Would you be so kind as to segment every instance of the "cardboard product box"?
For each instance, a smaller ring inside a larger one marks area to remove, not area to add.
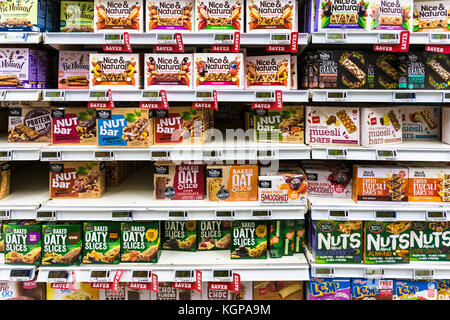
[[[305,124],[304,115],[304,107],[296,105],[286,105],[283,111],[264,109],[253,109],[253,116],[254,140],[260,142],[270,142],[293,143],[304,144],[304,128]]]
[[[166,54],[168,53],[161,54],[154,53],[150,54],[145,54],[144,58],[145,62],[145,90],[161,90],[173,88],[179,90],[191,90],[193,85],[193,79],[192,70],[193,54]]]
[[[450,223],[445,221],[435,221],[431,222],[421,221],[413,221],[411,227],[411,234],[410,261],[448,261],[450,258],[450,253],[449,249],[450,245]]]
[[[398,221],[394,222],[380,221],[365,221],[364,256],[364,264],[388,264],[409,263],[410,259],[410,233],[411,221]]]
[[[39,86],[39,79],[42,83],[42,77],[46,70],[46,65],[42,65],[42,58],[38,57],[43,53],[39,51],[27,48],[0,48],[0,88],[5,89],[9,89],[13,88],[20,89],[38,89],[43,87],[43,85]]]
[[[74,289],[67,289],[64,283],[46,283],[46,300],[100,300],[99,295],[100,289],[96,288],[92,288],[91,283],[77,282],[76,281]]]
[[[409,89],[413,90],[418,89],[426,89],[426,69],[425,65],[426,55],[424,51],[411,51],[406,53],[401,53],[398,57],[399,89]]]
[[[37,1],[15,0],[6,0],[0,3],[0,32],[45,32],[46,12],[47,1]]]
[[[289,90],[291,89],[291,59],[289,55],[272,55],[268,56],[245,56],[245,72],[246,74],[245,89],[264,89],[268,88],[272,89]]]
[[[41,142],[51,142],[51,135],[52,121],[50,109],[46,107],[13,107],[9,108],[8,123],[8,142],[12,143]]]
[[[293,0],[254,0],[246,3],[246,33],[266,33],[289,32],[293,32],[298,31],[298,2]]]
[[[258,180],[258,200],[261,205],[297,205],[302,206],[307,204],[306,194],[307,196],[307,180],[305,174],[301,168],[297,168],[297,170],[285,170],[272,175],[259,175]]]
[[[291,80],[291,84],[290,89],[295,90],[299,89],[298,88],[298,64],[297,62],[298,56],[294,55],[291,55],[290,58],[290,68]]]
[[[359,117],[360,111],[358,107],[315,107],[307,106],[305,114],[306,120],[306,125],[305,136],[306,144],[313,145],[345,145],[358,146],[360,143],[360,122]]]
[[[321,278],[312,278],[309,282],[308,287],[308,291],[307,300],[351,300],[351,286],[350,279],[346,278],[325,279]]]
[[[137,108],[118,108],[107,110],[96,110],[97,128],[97,145],[100,147],[118,147],[141,148],[149,147],[153,142],[153,110],[141,109]]]
[[[375,65],[375,71],[374,88],[379,89],[398,89],[399,85],[400,77],[404,78],[406,83],[406,76],[403,74],[408,71],[403,69],[401,71],[399,68],[399,62],[398,60],[399,54],[386,52],[376,52],[373,54],[373,58]]]
[[[381,146],[386,145],[400,143],[402,142],[402,107],[379,107],[371,108],[363,107],[360,109],[361,115],[360,119],[361,125],[361,145],[367,147]]]
[[[194,53],[194,89],[208,89],[212,90],[223,89],[244,89],[244,57],[242,53]]]
[[[284,243],[282,240],[282,231],[283,220],[271,220],[269,221],[270,227],[270,236],[269,240],[270,246],[269,254],[270,258],[281,258],[283,255]]]
[[[58,89],[89,89],[89,78],[90,72],[89,55],[94,52],[84,51],[60,51],[59,54],[58,85]]]
[[[188,251],[195,252],[197,249],[197,221],[164,221],[162,224],[162,228],[163,232],[162,237],[162,249],[165,250],[184,251]]]
[[[208,165],[206,169],[207,195],[209,201],[258,201],[258,166],[254,165]]]
[[[352,300],[393,300],[393,279],[371,279],[353,278],[351,280]]]
[[[0,253],[4,253],[5,245],[5,243],[3,235],[3,223],[5,222],[1,222],[0,225]]]
[[[202,300],[254,300],[252,289],[252,281],[240,281],[240,293],[236,293],[231,291],[225,290],[221,290],[217,289],[218,283],[214,282],[204,282],[202,289]],[[221,283],[218,284],[221,285]]]
[[[174,283],[172,282],[159,282],[158,293],[151,292],[151,300],[202,300],[202,293],[195,290],[189,289],[176,289],[173,287]]]
[[[5,264],[39,265],[41,256],[41,225],[35,222],[30,223],[14,221],[10,221],[2,224],[5,247],[4,252]]]
[[[362,51],[343,51],[339,53],[338,67],[339,79],[338,85],[342,88],[355,89],[368,88],[368,76],[369,54]]]
[[[442,142],[449,144],[450,144],[450,107],[442,107]]]
[[[225,250],[229,249],[230,244],[231,240],[231,225],[230,221],[206,220],[202,220],[198,222],[199,233],[198,246],[198,250]]]
[[[253,300],[303,300],[304,298],[303,281],[254,281],[253,284]]]
[[[10,195],[11,177],[11,169],[10,171],[11,166],[10,162],[1,161],[0,164],[0,199],[6,198],[6,197]]]
[[[437,300],[438,291],[437,288],[437,281],[423,281],[401,280],[394,280],[394,293],[393,300]]]
[[[144,32],[144,4],[143,0],[135,0],[131,1],[123,0],[94,0],[95,7],[94,10],[94,32],[107,33],[114,33],[119,31],[133,33],[140,33]]]
[[[149,221],[147,222],[121,222],[121,262],[132,263],[149,263],[147,262],[157,263],[161,253],[161,242],[160,221]]]
[[[450,169],[447,169],[443,166],[408,166],[408,201],[429,202],[441,202],[450,201],[450,191],[445,187],[446,181],[448,181],[450,177]]]
[[[185,33],[194,31],[194,0],[154,0],[150,3],[146,3],[146,32],[166,32],[168,31]]]
[[[448,11],[450,8],[450,2],[446,0],[441,1],[414,1],[413,22],[413,32],[425,32],[429,33],[434,32],[450,32],[450,25],[448,22]]]
[[[371,31],[378,30],[378,31],[385,30],[400,30],[398,31],[406,30],[412,32],[413,30],[413,17],[412,13],[413,9],[413,0],[372,0],[370,6],[370,14],[371,20],[370,29]]]
[[[81,224],[46,223],[42,225],[42,258],[41,265],[48,266],[61,266],[80,265],[80,258],[82,251],[82,228]]]
[[[105,188],[105,162],[50,162],[50,198],[54,199],[95,198],[99,198],[104,194]]]
[[[8,281],[0,281],[0,301],[3,300],[45,300],[45,284],[40,282],[34,282]]]
[[[294,253],[302,253],[304,252],[305,242],[305,230],[306,232],[305,224],[305,220],[295,220],[294,229],[295,234],[294,237]]]
[[[151,300],[151,294],[149,290],[130,289],[129,284],[127,283],[119,283],[118,292],[114,292],[114,290],[110,289],[99,289],[99,300],[107,301],[110,300]]]
[[[437,295],[437,300],[450,300],[450,280],[438,280],[437,283],[438,290]]]
[[[332,31],[338,29],[349,29],[357,31],[368,31],[370,26],[369,6],[371,2],[369,1],[362,3],[356,0],[351,0],[344,3],[338,0],[313,0],[314,4],[315,4],[313,26],[314,24],[314,31]]]
[[[244,12],[243,8],[244,4],[244,0],[236,0],[232,1],[224,0],[195,0],[196,12],[195,16],[196,24],[195,32],[237,32],[244,33]]]
[[[105,183],[107,188],[110,187],[116,187],[120,185],[127,177],[128,175],[125,168],[127,164],[122,161],[106,161],[105,164]]]
[[[60,32],[94,32],[94,1],[61,1],[60,12]]]
[[[449,88],[450,84],[450,54],[425,52],[426,59],[425,66],[425,78],[426,76],[425,84],[425,88],[428,89],[444,90]]]
[[[402,138],[406,141],[415,141],[420,140],[424,141],[435,140],[440,140],[441,136],[441,108],[437,106],[408,106],[402,108],[403,113],[402,116]]]
[[[331,89],[339,87],[339,61],[340,51],[336,50],[331,50],[327,51],[319,51],[314,55],[310,77],[314,78],[310,80],[310,89],[312,85],[312,87],[322,89]],[[317,76],[317,84],[318,85],[314,86],[315,81],[314,80]]]
[[[136,90],[140,89],[140,83],[141,75],[139,54],[107,53],[109,54],[90,53],[89,57],[90,63],[90,78],[89,88],[92,89],[104,90],[111,89],[121,89]]]
[[[349,168],[333,165],[331,164],[327,166],[316,164],[304,164],[303,168],[307,177],[307,192],[308,196],[330,197],[337,198],[351,198],[352,194],[352,172]]]
[[[121,239],[121,234],[120,223],[116,222],[83,222],[83,251],[82,264],[118,264],[120,261]]]
[[[256,221],[233,220],[232,223],[231,248],[230,246],[231,254],[231,259],[267,259],[267,239],[268,235],[267,228],[267,221],[260,220]]]
[[[408,201],[408,179],[409,173],[408,168],[399,166],[391,167],[374,166],[368,165],[353,165],[353,180],[352,197],[355,202],[360,201]]]
[[[94,110],[87,108],[70,107],[68,108],[51,109],[52,121],[52,132],[51,130],[52,138],[52,144],[69,144],[92,145],[97,145],[97,137],[96,114]]]

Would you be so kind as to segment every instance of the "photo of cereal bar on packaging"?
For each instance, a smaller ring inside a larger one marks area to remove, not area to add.
[[[81,224],[53,223],[48,223],[43,225],[42,226],[42,256],[42,265],[64,266],[67,265],[80,265],[80,256],[82,252],[82,228]]]
[[[340,55],[339,62],[339,71],[340,75],[339,77],[340,85],[346,88],[354,89],[363,88],[367,86],[367,63],[368,65],[367,56],[363,52],[359,51],[345,51]]]
[[[216,31],[234,31],[243,32],[244,30],[243,17],[243,13],[242,9],[243,5],[243,0],[234,0],[230,1],[226,0],[196,0],[196,32],[207,31],[207,32]]]
[[[169,54],[165,53],[163,54],[145,54],[145,89],[167,89],[172,87],[178,89],[191,89],[193,81],[192,68],[192,64],[193,58],[192,54]]]
[[[58,89],[89,89],[89,54],[92,52],[86,51],[60,51],[59,54],[58,82]]]
[[[370,7],[371,11],[370,15],[372,20],[370,27],[370,30],[405,30],[412,31],[412,26],[413,22],[412,15],[413,0],[372,0]]]
[[[90,61],[90,89],[100,89],[102,88],[107,89],[111,88],[124,89],[139,89],[140,83],[139,84],[140,69],[139,54],[103,54],[91,53],[89,57]]]
[[[230,227],[231,221],[215,221],[201,220],[199,223],[199,229],[198,250],[224,250],[229,249],[231,238]]]
[[[450,233],[450,222],[446,221],[434,221],[430,222],[424,221],[413,221],[411,228],[411,248],[410,259],[412,261],[447,261],[450,257],[450,241],[449,237]]]
[[[44,107],[28,107],[17,107],[9,108],[8,125],[8,142],[12,143],[21,142],[51,142],[51,137],[52,121],[50,108]]]
[[[93,1],[61,1],[61,9],[60,32],[94,32],[94,5]]]
[[[368,7],[370,2],[354,0],[349,1],[344,4],[340,1],[336,0],[315,0],[316,13],[314,30],[319,31],[331,29],[352,29],[367,30],[368,26]]]
[[[380,145],[384,145],[398,143],[402,143],[402,108],[398,107],[381,107],[369,108],[363,107],[361,110],[361,145],[368,147]]]
[[[194,15],[193,6],[194,8],[194,0],[186,0],[182,1],[176,0],[152,0],[146,2],[146,32],[174,31],[175,32],[189,32],[193,31]]]
[[[246,32],[253,33],[257,32],[262,33],[282,31],[297,31],[297,4],[295,0],[251,0],[247,2],[246,18]]]
[[[430,53],[428,52],[426,56],[426,63],[425,67],[426,79],[426,87],[430,89],[435,89],[439,90],[448,89],[450,86],[450,55],[442,53]]]
[[[243,54],[239,53],[194,53],[194,65],[195,69],[194,76],[194,88],[217,89],[221,88],[226,89],[244,89],[244,75]]]
[[[376,53],[376,73],[375,86],[384,89],[397,89],[399,86],[399,78],[400,76],[398,68],[398,55],[391,53]]]
[[[291,76],[290,55],[273,55],[271,56],[251,56],[245,57],[246,73],[246,88],[256,88],[269,87],[272,89],[282,89],[289,90],[291,87]]]
[[[161,243],[160,239],[161,235],[160,228],[160,221],[148,221],[146,222],[125,222],[121,223],[121,262],[134,262],[138,263],[141,262],[148,263],[148,262],[157,263],[161,253]]]
[[[447,0],[440,1],[414,1],[413,24],[413,32],[450,32],[450,23],[448,19],[450,7],[450,2]]]
[[[143,13],[144,9],[142,0],[133,0],[129,1],[119,0],[95,0],[94,28],[95,32],[110,33],[116,32],[119,30],[129,32],[138,33],[143,32]]]

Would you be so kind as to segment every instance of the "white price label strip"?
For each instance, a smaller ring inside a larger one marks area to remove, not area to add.
[[[205,160],[211,160],[218,159],[222,158],[222,150],[203,150],[202,153],[202,159]]]
[[[375,211],[375,220],[380,221],[396,221],[397,219],[397,213],[394,211]]]
[[[275,102],[276,99],[274,91],[255,91],[254,101],[259,102]]]
[[[37,211],[36,214],[36,220],[39,221],[56,221],[57,219],[57,212],[55,211]]]
[[[143,91],[142,94],[142,100],[151,101],[161,101],[161,96],[159,91]]]
[[[269,42],[270,44],[281,45],[289,45],[291,41],[291,35],[289,34],[270,34],[269,37]]]
[[[34,279],[34,273],[35,275],[34,269],[13,269],[10,271],[9,280],[10,281],[28,281]]]
[[[13,158],[13,151],[0,151],[0,161],[11,161]]]
[[[399,33],[379,33],[378,36],[378,43],[389,44],[399,44],[400,42]]]
[[[445,211],[437,211],[433,210],[435,211],[427,211],[426,214],[426,220],[429,221],[447,221],[447,212]]]
[[[124,44],[125,42],[123,33],[115,33],[111,34],[104,34],[104,44]]]
[[[188,212],[186,211],[169,211],[168,214],[168,220],[188,220]]]
[[[413,270],[413,279],[418,280],[430,280],[434,279],[434,270],[428,269],[417,269]]]
[[[154,161],[159,161],[170,160],[171,156],[169,151],[152,151],[151,154],[151,159]]]
[[[132,273],[132,278],[131,276],[132,281],[130,282],[152,282],[152,271],[148,270],[133,270]]]
[[[1,90],[0,93],[0,99],[1,101],[5,101],[6,100],[7,92],[6,90]]]
[[[195,271],[193,270],[174,270],[174,282],[195,282]]]
[[[347,149],[326,149],[327,155],[327,159],[347,159],[347,155],[348,155]]]
[[[344,221],[348,220],[348,211],[346,210],[329,210],[329,219],[332,220]]]
[[[347,41],[347,34],[345,33],[333,33],[329,32],[331,33],[326,33],[326,35],[325,42],[330,43],[342,43]]]
[[[376,150],[376,159],[379,160],[396,160],[397,158],[397,151],[395,150]]]
[[[216,44],[233,44],[234,42],[234,34],[230,33],[216,33],[218,34],[213,34],[213,43]]]
[[[133,212],[131,211],[113,211],[112,214],[112,221],[133,221]]]
[[[175,34],[156,34],[156,42],[159,44],[176,44],[176,41]]]
[[[68,282],[69,276],[70,275],[68,271],[62,270],[50,270],[52,271],[48,271],[47,280],[47,282],[52,283],[64,283]]]
[[[112,151],[96,151],[95,153],[94,151],[94,156],[97,161],[110,161],[114,160],[114,152]]]
[[[108,91],[89,91],[89,101],[109,101],[109,98]]]
[[[405,103],[408,102],[416,102],[416,93],[414,92],[393,92],[393,102]]]
[[[312,270],[312,275],[313,277],[324,278],[334,278],[335,276],[335,269],[332,267],[313,267]]]
[[[11,216],[11,211],[9,210],[0,210],[0,221],[3,220],[10,220]]]
[[[90,282],[109,282],[110,272],[109,270],[91,270],[90,275]]]
[[[233,278],[233,271],[229,269],[214,269],[216,270],[212,270],[212,275],[213,281],[218,282],[232,282]]]
[[[235,211],[231,210],[216,210],[215,215],[216,219],[219,220],[233,220],[235,217]]]
[[[433,44],[447,44],[450,37],[449,38],[449,34],[443,33],[430,33],[429,36],[429,42]]]
[[[51,91],[47,90],[44,94],[44,100],[49,101],[65,101],[65,91]]]
[[[450,92],[443,92],[442,95],[443,95],[442,99],[442,103],[443,102],[449,103],[450,101]]]
[[[252,213],[252,219],[257,220],[263,220],[270,219],[271,217],[271,210],[253,210]]]
[[[326,101],[333,102],[343,102],[347,101],[347,92],[345,91],[327,91],[326,94]]]
[[[378,268],[365,268],[364,271],[364,278],[369,278],[382,279],[384,276],[384,269]]]

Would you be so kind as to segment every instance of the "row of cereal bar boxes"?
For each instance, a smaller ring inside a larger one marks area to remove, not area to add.
[[[232,259],[266,259],[268,255],[268,247],[270,247],[270,257],[279,258],[303,252],[305,229],[304,220],[242,221],[216,221],[203,220],[193,221],[104,222],[67,223],[63,222],[43,224],[31,221],[4,221],[0,239],[0,252],[4,251],[6,264],[15,264],[63,266],[85,264],[113,264],[121,262],[157,263],[161,254],[161,250],[190,251],[230,250]]]
[[[30,286],[25,282],[16,282],[0,281],[0,300],[450,300],[450,280],[424,281],[418,281],[391,279],[374,279],[352,278],[325,279],[313,278],[310,282],[296,281],[242,281],[239,293],[217,290],[214,282],[204,282],[201,293],[191,289],[179,289],[171,282],[159,282],[157,293],[146,289],[138,289],[134,283],[120,283],[117,292],[109,288],[100,288],[94,283],[75,283],[73,288],[63,288],[57,283],[37,283],[37,286]]]

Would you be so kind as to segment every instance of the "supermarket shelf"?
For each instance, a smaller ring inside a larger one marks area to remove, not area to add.
[[[109,270],[109,277],[101,280],[104,282],[112,282],[116,271],[119,270],[125,270],[120,280],[122,282],[129,282],[133,281],[132,272],[139,270],[148,270],[157,274],[159,281],[176,281],[175,271],[182,270],[202,270],[202,281],[218,281],[213,278],[213,270],[230,270],[240,275],[242,281],[260,281],[270,279],[275,281],[290,280],[301,280],[305,281],[309,280],[309,271],[306,259],[303,254],[297,254],[276,259],[236,260],[231,259],[229,250],[209,252],[181,252],[167,251],[163,250],[158,263],[148,264],[130,264],[124,263],[113,265],[86,265],[63,267],[39,267],[38,282],[47,282],[49,271],[56,270],[64,270],[70,273],[74,271],[77,282],[97,282],[97,279],[92,279],[90,275],[92,270],[103,271]],[[67,280],[71,282],[71,275]]]
[[[0,281],[28,281],[34,279],[36,271],[36,267],[27,265],[6,265],[5,262],[4,255],[3,252],[0,256]]]
[[[422,221],[443,220],[450,221],[450,203],[410,202],[374,202],[370,201],[358,202],[354,202],[353,199],[343,199],[328,197],[308,197],[311,213],[312,220],[368,220],[388,220],[411,221]],[[443,216],[438,218],[428,217],[429,212],[443,212]],[[395,216],[387,214],[386,217],[386,212],[396,212]]]
[[[38,32],[4,32],[0,33],[0,44],[36,44],[40,43],[42,38],[42,34]]]
[[[17,161],[28,160],[26,161],[35,160],[40,160],[40,152],[41,148],[47,145],[47,143],[8,143],[6,136],[0,136],[0,161]]]
[[[39,101],[41,96],[41,90],[39,89],[0,89],[0,100],[5,101]]]
[[[437,141],[406,141],[400,144],[390,145],[375,147],[351,146],[338,146],[334,147],[326,146],[311,146],[311,159],[331,159],[354,160],[384,160],[407,161],[450,161],[450,145]],[[340,155],[334,155],[336,150],[345,150],[342,152],[337,152]]]

